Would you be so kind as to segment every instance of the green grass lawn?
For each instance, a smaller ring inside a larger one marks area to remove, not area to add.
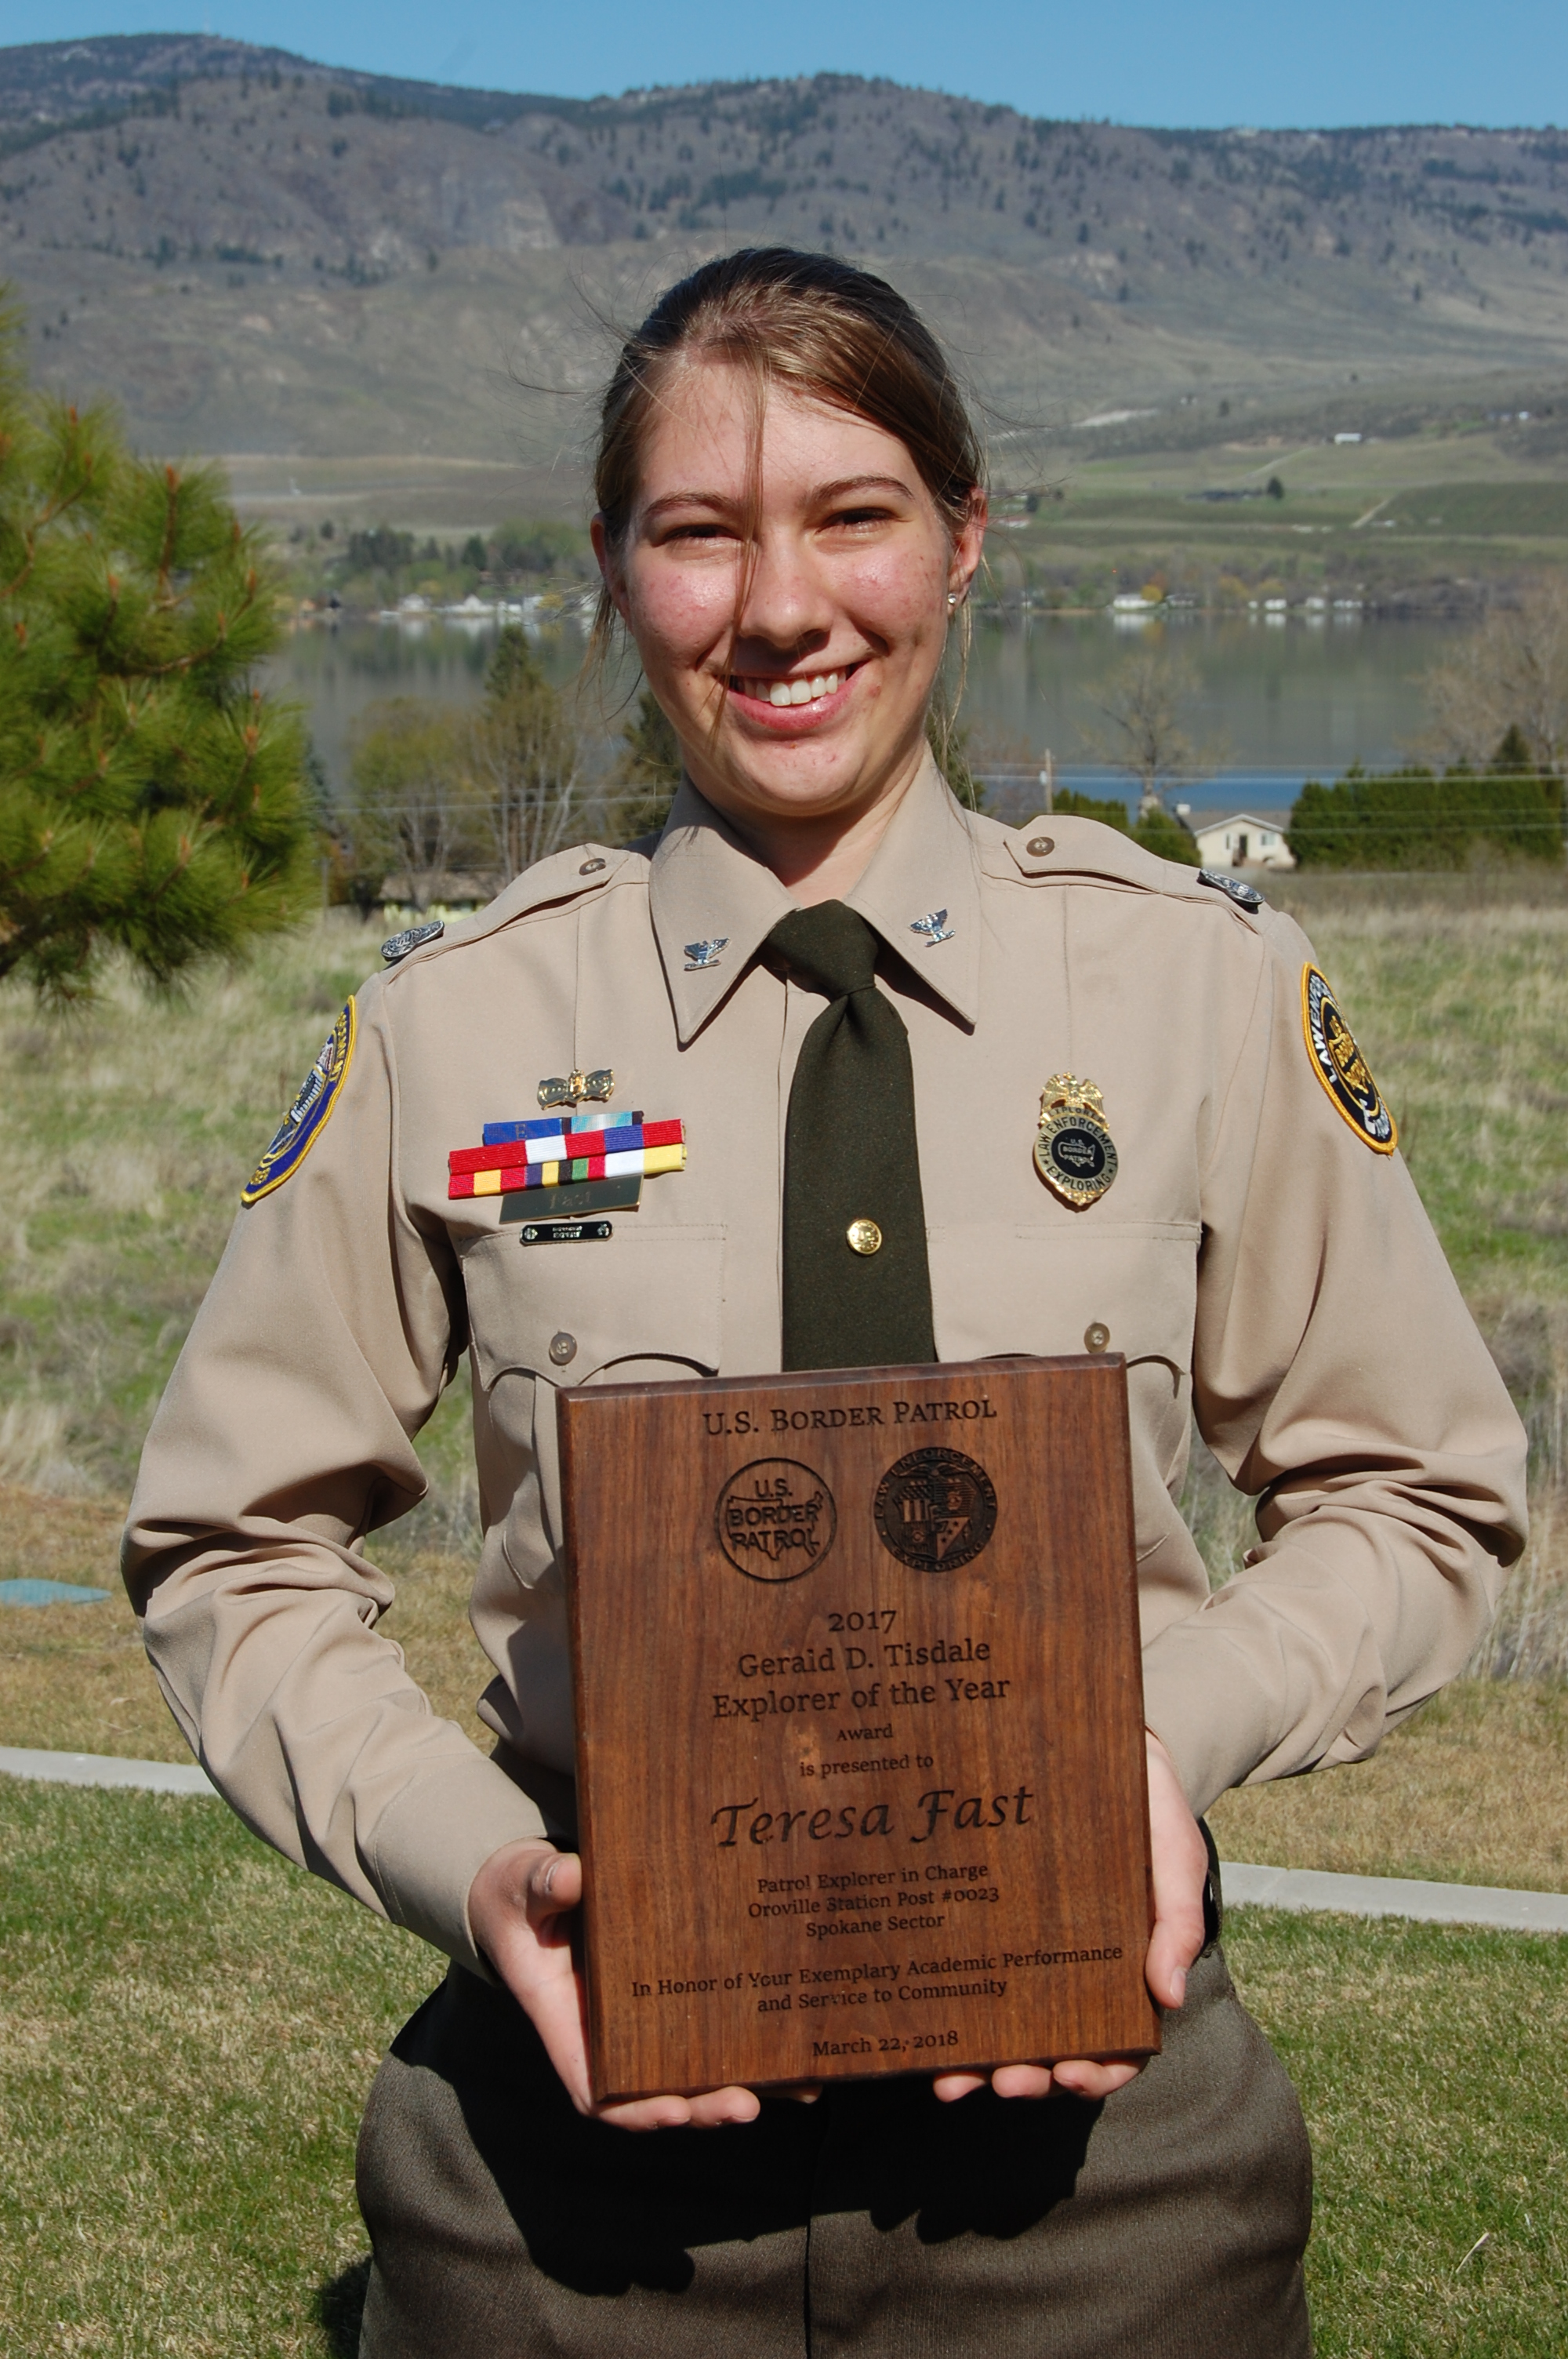
[[[440,1969],[431,1954],[264,1852],[217,1804],[0,1782],[0,2354],[254,2358],[346,2350],[363,2239],[351,2188],[353,2127],[379,2052]],[[1538,1538],[1506,1602],[1496,1667],[1531,1669],[1534,1682],[1465,1689],[1424,1714],[1368,1767],[1226,1799],[1215,1819],[1228,1856],[1563,1886],[1568,1739],[1560,1680],[1567,1668],[1568,1199],[1568,912],[1559,890],[1499,897],[1496,880],[1303,880],[1290,887],[1402,1127],[1414,1174],[1465,1291],[1533,1428]],[[115,977],[97,1006],[68,1023],[45,1022],[15,988],[0,992],[0,1568],[112,1584],[112,1538],[146,1420],[222,1245],[240,1182],[317,1049],[332,1009],[374,962],[376,934],[338,915],[159,1010]],[[1243,1911],[1228,1944],[1240,1981],[1301,2086],[1317,2147],[1322,2198],[1312,2266],[1322,2354],[1353,2359],[1565,2354],[1568,1951],[1553,1940]],[[178,1753],[119,1601],[0,1618],[0,1742]],[[390,1626],[440,1706],[462,1716],[482,1676],[461,1609],[473,1544],[472,1479],[460,1396],[421,1440],[433,1500],[379,1547],[403,1583]],[[1249,1506],[1198,1462],[1188,1507],[1218,1576],[1249,1538]]]
[[[366,2245],[351,2191],[355,2125],[379,2052],[440,1972],[434,1953],[267,1853],[216,1802],[38,1787],[0,1778],[0,1847],[8,1865],[0,1899],[0,2348],[12,2359],[92,2354],[92,2359],[331,2359],[352,2351]],[[1568,2021],[1568,1960],[1559,1940],[1246,1909],[1233,1915],[1227,1943],[1242,1992],[1278,2044],[1302,2093],[1317,2156],[1319,2207],[1309,2267],[1321,2359],[1546,2359],[1563,2353],[1568,2301],[1568,2115],[1561,2079]]]

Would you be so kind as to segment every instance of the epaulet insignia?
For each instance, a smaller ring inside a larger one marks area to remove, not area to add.
[[[356,1038],[357,1016],[352,998],[345,1006],[296,1099],[242,1191],[241,1203],[249,1208],[288,1179],[307,1156],[328,1119],[349,1071]]]
[[[1224,892],[1238,906],[1253,913],[1264,906],[1263,896],[1253,886],[1233,875],[1201,868],[1197,873],[1197,882]]]
[[[381,945],[381,956],[388,966],[394,966],[417,948],[440,937],[444,931],[444,920],[433,919],[423,924],[405,929],[394,935]]]
[[[1375,1153],[1392,1154],[1398,1143],[1397,1127],[1323,973],[1310,962],[1303,970],[1302,996],[1303,1032],[1314,1071],[1343,1119]]]

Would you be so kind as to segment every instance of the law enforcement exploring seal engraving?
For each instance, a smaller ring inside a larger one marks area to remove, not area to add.
[[[719,1545],[729,1560],[747,1577],[768,1582],[790,1582],[814,1570],[825,1559],[836,1538],[837,1517],[834,1497],[820,1474],[800,1462],[774,1457],[751,1462],[730,1476],[719,1494],[716,1510],[716,1531]]]
[[[335,1100],[347,1076],[355,1043],[357,1022],[355,1004],[351,997],[341,1013],[304,1084],[241,1193],[241,1204],[248,1208],[278,1187],[298,1168],[330,1117]]]
[[[1343,1119],[1375,1153],[1392,1154],[1398,1144],[1397,1126],[1338,1007],[1326,979],[1314,965],[1303,966],[1302,987],[1303,1032],[1314,1071]]]
[[[996,1492],[986,1469],[975,1460],[950,1448],[936,1446],[915,1451],[896,1462],[881,1478],[872,1505],[881,1541],[898,1560],[918,1571],[946,1571],[965,1565],[981,1553],[994,1534],[998,1510]]]
[[[1042,1094],[1039,1130],[1033,1149],[1037,1172],[1058,1199],[1075,1210],[1081,1210],[1099,1200],[1112,1185],[1119,1169],[1117,1151],[1106,1123],[1103,1096],[1095,1083],[1060,1073],[1050,1080]]]

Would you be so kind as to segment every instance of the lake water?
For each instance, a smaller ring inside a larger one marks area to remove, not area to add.
[[[998,808],[1039,807],[1030,766],[1050,748],[1060,783],[1111,794],[1122,785],[1087,750],[1100,700],[1132,651],[1157,646],[1185,659],[1195,678],[1186,732],[1211,755],[1211,773],[1180,790],[1196,810],[1227,804],[1284,810],[1308,777],[1336,777],[1356,760],[1369,767],[1399,762],[1423,721],[1419,675],[1454,644],[1454,625],[1334,615],[1322,618],[1196,615],[1126,628],[1108,616],[977,617],[963,716],[979,735],[982,768],[998,772]],[[433,620],[417,624],[356,622],[298,628],[272,667],[276,688],[307,706],[314,741],[335,790],[346,788],[353,727],[368,704],[399,695],[470,705],[480,700],[493,626]],[[587,647],[583,629],[567,622],[541,631],[535,641],[548,676],[562,687],[578,679]],[[1016,766],[1015,785],[1001,784],[1007,765]]]

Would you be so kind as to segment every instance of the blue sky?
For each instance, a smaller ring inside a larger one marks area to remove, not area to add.
[[[848,5],[766,9],[730,0],[58,0],[45,10],[0,0],[0,41],[12,42],[111,32],[204,29],[371,71],[504,89],[584,95],[640,85],[837,71],[892,78],[1013,104],[1030,114],[1173,125],[1300,125],[1449,121],[1497,125],[1568,123],[1568,0],[850,0]]]

